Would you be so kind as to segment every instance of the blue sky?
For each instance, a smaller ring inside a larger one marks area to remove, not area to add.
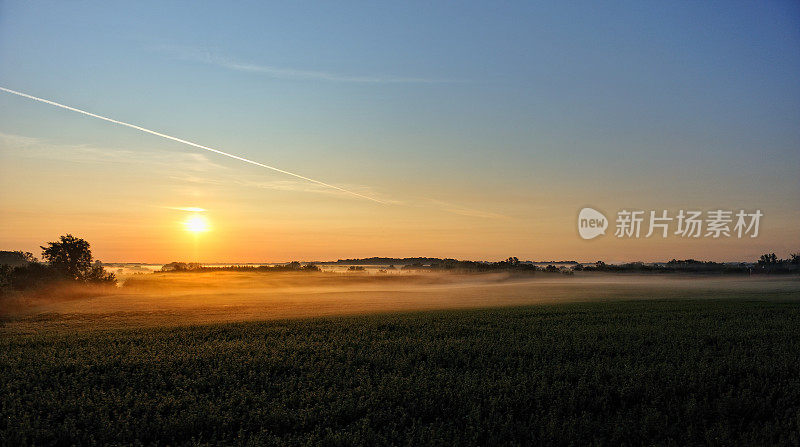
[[[782,250],[800,243],[793,230],[800,206],[800,6],[795,2],[686,2],[554,3],[506,2],[287,3],[79,2],[5,2],[0,3],[0,85],[209,145],[335,184],[353,185],[402,202],[437,201],[510,220],[489,225],[475,216],[457,215],[450,220],[434,205],[408,211],[377,211],[347,202],[334,218],[353,241],[364,232],[362,220],[376,218],[387,231],[397,231],[392,221],[419,234],[457,228],[466,235],[441,248],[433,236],[412,246],[421,255],[497,256],[517,247],[533,256],[540,253],[536,235],[560,234],[579,208],[590,203],[612,209],[633,206],[649,209],[685,207],[763,207],[772,221],[772,238],[762,244],[716,246],[720,257],[744,257],[763,249]],[[85,145],[138,152],[187,152],[186,148],[8,95],[0,95],[0,133],[66,147]],[[298,219],[323,220],[333,216],[305,192],[255,191],[242,186],[229,191],[247,207],[266,199]],[[20,172],[19,151],[8,145],[0,153],[6,179],[36,178],[41,172]],[[145,165],[115,165],[114,169],[127,188],[152,183]],[[95,167],[75,162],[63,177],[97,178],[90,186],[109,182]],[[36,213],[7,196],[0,203],[8,214]],[[33,234],[7,236],[6,244],[32,244]],[[376,236],[368,240],[377,250],[399,251]],[[469,231],[485,231],[485,246],[473,243]],[[242,174],[280,180],[272,173],[260,173],[245,167]],[[530,232],[522,241],[503,239],[508,232]],[[588,250],[598,256],[615,247],[595,244]],[[319,209],[319,214],[298,215],[292,206]],[[652,248],[643,243],[629,255],[643,257]],[[209,156],[209,160],[235,170],[235,164]],[[155,201],[143,192],[134,203]],[[183,191],[178,183],[160,186]],[[570,250],[585,251],[579,240]],[[313,256],[313,246],[301,254]]]

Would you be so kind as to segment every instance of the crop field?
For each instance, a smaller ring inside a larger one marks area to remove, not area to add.
[[[800,445],[800,300],[796,291],[710,299],[632,299],[390,313],[164,326],[108,327],[102,314],[84,316],[80,329],[58,326],[44,316],[41,328],[8,325],[0,338],[0,438],[4,444],[68,445],[75,444],[425,445],[635,444]]]

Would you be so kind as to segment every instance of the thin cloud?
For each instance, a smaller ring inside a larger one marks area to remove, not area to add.
[[[247,180],[235,180],[233,182],[241,186],[282,191],[293,191],[333,195],[341,195],[345,193],[327,188],[323,188],[318,185],[288,179],[284,180],[261,181]],[[360,194],[378,199],[382,203],[392,205],[402,205],[403,202],[384,196],[370,187],[365,185],[345,184],[344,187],[349,191],[356,191]]]
[[[385,203],[377,199],[327,183],[292,172],[252,160],[214,148],[196,143],[150,129],[145,128],[137,125],[96,114],[49,100],[6,88],[0,86],[1,91],[78,113],[97,119],[133,129],[169,140],[241,161],[242,162],[257,166],[316,184],[343,192],[364,199],[380,203]]]
[[[234,174],[230,168],[211,162],[204,154],[175,152],[134,151],[121,149],[91,147],[87,145],[61,144],[52,143],[44,139],[0,132],[0,150],[11,149],[26,157],[92,163],[117,163],[144,164],[160,169],[180,172],[168,177],[183,182],[219,187],[226,187],[230,186],[342,196],[348,195],[349,193],[308,182],[290,179],[261,180],[242,178],[241,174]],[[372,197],[386,204],[427,208],[462,216],[486,219],[510,219],[510,217],[498,213],[471,208],[431,198],[406,201],[385,197],[367,185],[343,185],[349,191],[355,191],[366,196]],[[164,206],[160,208],[184,211],[202,212],[202,208],[186,207]]]
[[[192,153],[148,153],[141,151],[135,151],[111,149],[100,149],[82,145],[54,145],[37,138],[0,133],[0,149],[7,147],[24,150],[24,155],[33,156],[39,155],[50,158],[75,160],[75,154],[64,150],[66,146],[76,152],[83,152],[88,160],[96,161],[101,160],[114,161],[141,162],[143,158],[152,163],[157,161],[174,167],[176,154],[184,160],[189,160],[203,167],[192,169],[197,172],[212,167],[221,167],[212,163],[202,154]],[[298,181],[259,182],[237,182],[251,186],[282,190],[296,190],[301,189],[308,192],[321,192],[324,188],[329,193],[335,192],[358,197],[383,204],[412,205],[412,203],[375,197],[374,192],[367,192],[368,188],[361,185],[344,188],[326,183],[232,154],[128,123],[120,121],[23,93],[0,87],[2,91],[72,111],[98,119],[134,129],[170,140],[288,175],[307,182],[303,187]],[[443,211],[464,216],[494,219],[509,219],[509,217],[501,214],[474,209],[434,199],[426,199],[427,203]],[[202,182],[202,177],[193,177]],[[355,192],[356,188],[364,192]]]
[[[302,80],[353,83],[376,84],[436,84],[465,82],[461,80],[418,77],[409,77],[386,75],[353,75],[322,71],[308,70],[250,63],[236,60],[218,55],[209,51],[199,51],[183,47],[163,46],[158,47],[160,51],[168,53],[177,58],[182,60],[202,63],[236,71],[261,74],[278,79]]]
[[[210,161],[204,154],[168,151],[136,151],[114,148],[96,147],[84,144],[70,144],[56,143],[40,138],[4,133],[0,133],[0,149],[14,150],[17,156],[30,158],[88,163],[132,164],[150,166],[154,168],[173,170],[177,169],[186,172],[205,173],[214,170],[224,170],[228,168]]]
[[[178,207],[164,206],[160,208],[166,209],[182,211],[193,212],[206,212],[207,210],[203,208],[195,207]]]
[[[433,206],[447,212],[464,216],[491,219],[502,219],[504,220],[511,219],[510,217],[502,214],[480,210],[446,202],[429,198],[426,201]]]
[[[179,175],[173,175],[169,178],[183,182],[196,184],[218,188],[224,188],[232,186],[280,191],[288,191],[329,195],[344,196],[350,193],[335,190],[311,183],[288,179],[264,180],[249,178],[243,178],[241,174],[233,175],[230,171],[226,174],[222,173],[215,173],[214,177],[193,175],[184,171]],[[400,205],[402,202],[385,197],[367,186],[363,185],[342,184],[349,191],[356,191],[361,194],[368,195],[377,199],[386,204]]]

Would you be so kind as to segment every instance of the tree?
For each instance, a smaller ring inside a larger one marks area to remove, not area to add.
[[[777,257],[775,253],[769,253],[771,254],[766,254],[762,255],[758,261],[758,265],[763,266],[776,265],[778,262]]]
[[[50,268],[54,270],[66,279],[75,281],[90,282],[114,282],[114,274],[104,272],[101,264],[92,265],[92,256],[89,243],[83,239],[68,234],[60,237],[59,242],[49,242],[46,246],[42,246],[42,258],[48,263]]]
[[[302,266],[301,266],[300,262],[296,261],[292,261],[285,266],[287,270],[300,270]]]
[[[309,263],[302,267],[302,270],[306,271],[321,272],[321,268],[312,263]]]
[[[5,265],[14,267],[17,266],[24,266],[37,261],[33,254],[29,252],[15,251],[0,251],[0,265]]]
[[[95,260],[90,270],[86,276],[85,275],[84,281],[94,283],[103,283],[114,284],[116,281],[115,275],[112,273],[106,272],[100,260]]]
[[[160,268],[162,272],[168,272],[170,271],[181,272],[198,270],[202,269],[202,265],[198,263],[173,262],[164,265]]]

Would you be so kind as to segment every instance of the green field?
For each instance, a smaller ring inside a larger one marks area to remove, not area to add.
[[[50,329],[33,334],[4,334],[0,339],[0,376],[2,383],[0,438],[6,444],[290,444],[516,445],[536,443],[561,444],[759,444],[800,445],[800,303],[776,300],[654,300],[566,304],[201,325],[186,327],[69,331]]]

